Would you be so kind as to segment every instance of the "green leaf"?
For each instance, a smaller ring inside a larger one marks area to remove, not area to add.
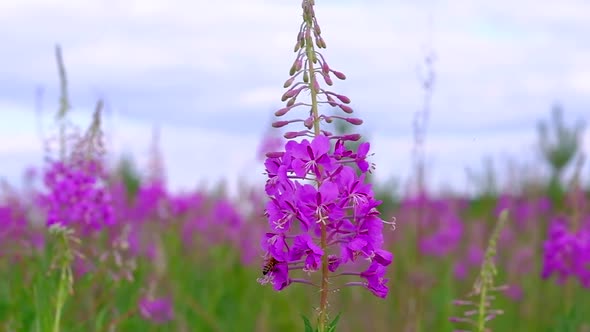
[[[302,318],[304,322],[305,328],[305,332],[314,332],[314,331],[308,318],[307,318],[303,315],[301,315]]]
[[[329,323],[327,331],[330,332],[335,332],[336,330],[336,326],[339,320],[341,313],[337,313],[339,314]]]

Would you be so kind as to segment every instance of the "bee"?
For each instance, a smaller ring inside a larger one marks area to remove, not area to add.
[[[269,258],[263,268],[262,273],[263,275],[267,275],[268,273],[273,271],[278,263],[280,263],[273,257]]]

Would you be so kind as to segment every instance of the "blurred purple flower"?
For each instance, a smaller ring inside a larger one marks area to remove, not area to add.
[[[75,163],[51,162],[45,171],[43,179],[48,192],[39,196],[39,202],[42,208],[46,211],[47,217],[46,221],[47,225],[60,224],[66,226],[76,226],[82,228],[83,234],[115,225],[115,219],[111,196],[102,183],[100,166],[96,160],[86,160]]]
[[[509,298],[515,301],[519,301],[523,299],[524,295],[524,291],[522,287],[520,285],[512,284],[507,287],[507,288],[504,292]]]
[[[139,300],[139,304],[138,304],[140,313],[143,318],[159,324],[166,323],[174,318],[173,305],[171,300],[166,297],[153,299],[148,297],[144,297]]]
[[[544,253],[543,258],[542,278],[547,279],[556,273],[558,283],[562,284],[570,277],[577,278],[584,287],[590,287],[590,232],[586,229],[580,229],[576,231],[569,230],[565,219],[561,218],[556,218],[551,223],[548,236],[543,246]]]

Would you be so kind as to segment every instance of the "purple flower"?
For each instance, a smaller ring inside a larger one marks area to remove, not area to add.
[[[462,280],[466,278],[468,273],[468,265],[463,261],[458,261],[454,263],[453,273],[456,279]]]
[[[368,142],[364,142],[359,145],[356,156],[355,161],[360,170],[364,173],[365,172],[369,169],[369,163],[365,160],[367,156],[367,154],[370,148],[370,143]]]
[[[292,195],[286,194],[276,197],[272,197],[267,204],[266,211],[268,218],[269,224],[273,231],[280,232],[289,231],[292,222],[300,218],[299,208],[297,202],[294,200]]]
[[[300,260],[304,256],[306,256],[304,270],[311,271],[315,271],[321,263],[321,258],[323,255],[323,251],[318,245],[314,243],[310,235],[303,232],[303,234],[296,236],[293,245],[291,249],[291,256],[289,260],[294,261]]]
[[[386,285],[388,279],[384,277],[386,271],[386,267],[376,262],[375,262],[370,265],[368,269],[359,275],[367,280],[366,286],[372,293],[381,298],[385,298],[388,292],[388,288]]]
[[[294,270],[301,269],[308,272],[317,271],[322,263],[322,258],[328,248],[335,247],[330,251],[339,251],[340,255],[330,255],[328,261],[328,270],[333,273],[347,263],[358,269],[357,259],[361,257],[370,262],[369,269],[355,274],[367,281],[361,284],[380,297],[385,297],[388,289],[385,285],[388,279],[384,277],[386,268],[393,261],[393,255],[382,248],[384,241],[382,232],[384,221],[380,218],[377,208],[381,202],[374,199],[371,185],[365,182],[365,175],[357,175],[358,170],[345,164],[359,165],[368,152],[369,144],[362,145],[363,149],[358,155],[347,149],[341,140],[337,140],[338,156],[333,152],[328,137],[321,135],[314,138],[311,142],[304,140],[299,143],[291,141],[286,144],[284,153],[279,157],[274,154],[266,159],[268,179],[266,189],[269,199],[265,211],[271,231],[263,237],[262,246],[266,253],[265,257],[274,259],[279,262],[273,271],[260,280],[262,284],[272,282],[276,290],[281,290],[293,282],[289,274]],[[325,250],[320,243],[323,228],[326,233]],[[310,179],[315,179],[316,185],[306,183]]]
[[[153,299],[151,298],[145,297],[140,299],[138,304],[140,313],[143,318],[159,324],[166,323],[174,318],[173,306],[171,300],[168,298],[157,298]]]
[[[67,164],[59,161],[50,163],[44,174],[44,182],[49,192],[40,195],[39,200],[40,205],[47,212],[47,226],[58,223],[65,226],[76,226],[81,227],[83,232],[86,233],[114,225],[115,221],[112,199],[109,192],[105,190],[100,177],[99,167],[96,161],[90,160],[84,162]]]
[[[269,273],[269,277],[273,285],[273,288],[277,291],[281,291],[292,283],[292,281],[289,276],[288,271],[289,270],[287,264],[283,262],[279,262],[275,267],[273,271]]]
[[[569,230],[565,219],[558,218],[553,220],[549,230],[549,235],[543,246],[544,251],[543,262],[542,277],[546,279],[556,273],[558,283],[562,284],[570,277],[577,278],[584,287],[590,287],[590,232],[586,229],[580,229],[574,232]]]
[[[292,165],[292,170],[298,177],[303,178],[311,171],[315,176],[321,176],[324,172],[332,167],[332,160],[327,154],[330,149],[330,142],[326,136],[320,135],[315,138],[311,143],[307,140],[304,140],[300,143],[292,141],[287,143],[286,149],[290,151],[293,158]]]

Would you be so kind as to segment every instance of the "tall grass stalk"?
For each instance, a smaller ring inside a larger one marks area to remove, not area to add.
[[[56,224],[50,228],[51,234],[55,237],[56,245],[52,253],[54,258],[52,265],[59,269],[59,278],[55,302],[55,309],[53,317],[53,332],[59,332],[63,308],[66,302],[68,295],[73,293],[73,275],[71,265],[74,259],[74,253],[69,243],[76,238],[73,238],[73,230],[59,226]]]

